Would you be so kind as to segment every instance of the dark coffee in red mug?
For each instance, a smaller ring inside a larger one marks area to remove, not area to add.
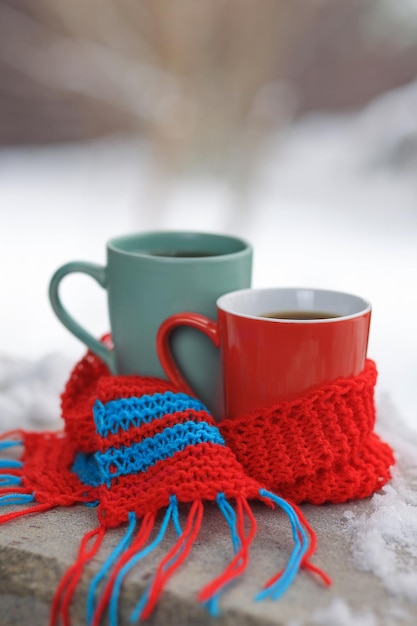
[[[236,417],[304,394],[307,390],[330,382],[338,378],[357,374],[364,368],[367,351],[371,313],[371,303],[358,296],[342,292],[305,288],[269,288],[265,289],[244,289],[221,296],[217,301],[217,321],[191,312],[179,313],[168,318],[160,326],[157,337],[157,351],[162,366],[169,379],[187,393],[195,395],[184,378],[171,353],[169,345],[170,334],[177,327],[185,325],[202,330],[221,351],[223,389],[208,389],[206,396],[216,398],[215,404],[222,407],[217,419]]]

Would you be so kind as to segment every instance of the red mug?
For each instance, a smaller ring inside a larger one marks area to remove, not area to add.
[[[220,408],[218,418],[232,418],[300,396],[308,390],[342,377],[359,374],[364,367],[367,351],[371,313],[371,303],[355,295],[334,291],[305,288],[268,288],[264,289],[244,289],[223,295],[217,301],[217,323],[200,314],[186,312],[173,315],[162,322],[157,335],[157,351],[162,367],[170,381],[187,393],[195,395],[184,378],[171,353],[169,343],[170,334],[177,327],[185,325],[202,330],[221,351],[223,389],[207,390]]]

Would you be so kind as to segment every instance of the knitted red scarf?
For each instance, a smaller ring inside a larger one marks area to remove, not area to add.
[[[111,626],[117,626],[119,588],[126,574],[162,540],[168,523],[173,523],[179,539],[159,565],[152,581],[133,613],[132,619],[144,619],[150,615],[168,579],[186,558],[193,545],[202,522],[204,501],[216,502],[230,529],[234,554],[224,572],[201,591],[199,597],[213,616],[218,613],[220,597],[227,585],[244,571],[248,561],[250,545],[256,535],[256,522],[248,502],[257,499],[282,509],[290,520],[295,547],[286,567],[266,583],[258,598],[278,598],[290,586],[300,566],[317,573],[327,585],[329,578],[310,561],[316,547],[315,535],[299,508],[284,498],[297,502],[338,502],[370,495],[390,478],[389,468],[394,462],[392,450],[373,433],[375,411],[373,399],[376,371],[371,360],[359,376],[341,380],[314,391],[302,398],[233,420],[225,420],[218,426],[201,403],[162,380],[133,376],[111,376],[99,359],[89,352],[75,367],[62,396],[63,433],[31,433],[19,430],[0,437],[0,451],[22,445],[23,453],[19,461],[10,458],[0,459],[0,505],[33,504],[25,509],[11,511],[0,517],[0,524],[29,513],[80,503],[97,506],[98,526],[83,538],[76,562],[66,573],[56,592],[51,614],[51,626],[61,617],[65,625],[70,624],[69,605],[85,565],[97,552],[108,529],[127,523],[126,534],[91,582],[87,604],[88,626],[98,626],[107,607]],[[188,514],[184,527],[180,526],[178,508],[179,502],[188,503]],[[160,508],[166,511],[158,532],[155,522]]]
[[[220,429],[228,445],[234,452],[248,474],[275,492],[298,503],[307,502],[314,504],[330,503],[341,503],[351,499],[365,498],[381,488],[390,478],[389,467],[394,463],[393,450],[374,433],[375,415],[374,391],[377,375],[375,363],[368,359],[364,369],[357,377],[341,378],[332,383],[313,390],[301,397],[233,420],[224,420],[220,425]]]

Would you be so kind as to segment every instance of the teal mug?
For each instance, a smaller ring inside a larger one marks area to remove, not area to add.
[[[83,261],[76,261],[65,264],[55,272],[50,282],[49,295],[53,310],[65,327],[79,339],[106,364],[113,374],[136,374],[166,378],[156,352],[156,339],[158,328],[165,319],[178,312],[191,311],[210,317],[216,316],[216,299],[227,292],[250,287],[252,266],[252,246],[242,239],[227,235],[195,232],[155,231],[117,237],[107,242],[107,265],[103,266]],[[172,334],[172,350],[183,374],[197,395],[215,416],[220,416],[223,411],[217,390],[221,387],[221,370],[218,352],[208,339],[192,328],[180,328]],[[60,281],[67,275],[75,272],[87,274],[107,291],[110,325],[114,348],[110,349],[87,331],[69,314],[63,305],[59,293]]]

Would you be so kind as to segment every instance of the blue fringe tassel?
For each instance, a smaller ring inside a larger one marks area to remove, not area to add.
[[[230,528],[233,547],[235,554],[238,552],[241,547],[241,543],[240,539],[238,535],[236,526],[237,522],[236,514],[233,508],[229,503],[223,493],[219,493],[216,499],[218,506]]]
[[[29,494],[21,494],[17,493],[15,494],[7,494],[0,497],[0,506],[5,506],[17,504],[23,504],[27,503],[34,502],[35,499],[33,495]]]
[[[0,460],[0,470],[1,468],[10,469],[15,469],[22,468],[24,464],[20,461],[9,459],[5,459],[7,460]]]
[[[282,575],[275,583],[258,593],[254,600],[261,600],[269,596],[275,600],[282,596],[291,584],[296,576],[301,564],[303,557],[308,549],[308,540],[304,529],[300,522],[296,513],[292,506],[286,501],[278,496],[262,488],[259,492],[262,497],[270,499],[280,507],[287,515],[291,524],[293,537],[295,545],[290,558],[284,570]]]
[[[204,604],[211,617],[215,618],[220,617],[221,613],[219,603],[221,595],[222,594],[217,594]]]
[[[0,450],[22,445],[24,441],[20,440],[14,440],[12,441],[1,441],[0,444]]]
[[[17,486],[22,484],[21,481],[21,477],[12,474],[2,473],[0,475],[0,489],[3,487]],[[7,459],[0,459],[0,470],[5,469],[19,469],[23,467],[23,463],[21,461],[5,458]],[[16,446],[21,445],[23,442],[20,440],[15,440],[11,441],[0,441],[0,451],[6,449]],[[7,494],[10,495],[15,495],[13,494]]]
[[[237,554],[241,547],[241,542],[237,532],[237,519],[235,511],[228,501],[223,493],[219,493],[216,499],[218,506],[224,517],[230,529],[233,548],[235,554]],[[204,604],[211,617],[220,617],[220,608],[219,603],[221,595],[224,591],[224,588],[219,593],[214,596]]]
[[[144,550],[133,558],[135,560],[133,564],[151,552],[160,542],[164,536],[171,516],[177,533],[181,537],[182,531],[179,524],[178,505],[177,498],[174,496],[170,496],[170,504],[168,508],[159,533],[153,543],[151,544]],[[145,606],[148,600],[149,592],[152,583],[150,583],[143,595],[133,610],[129,619],[131,623],[138,621]],[[166,564],[166,568],[170,567],[181,554],[182,549],[173,559]],[[117,626],[117,624],[112,624],[110,621],[110,626]]]
[[[157,536],[152,543],[131,558],[120,571],[116,578],[110,600],[109,605],[109,626],[117,626],[118,622],[117,609],[121,586],[124,578],[133,566],[148,555],[157,547],[164,537],[168,525],[170,520],[178,506],[176,497],[171,495],[170,504],[168,507],[159,532]],[[145,591],[144,595],[134,610],[134,614],[142,612],[142,607],[146,604],[149,588]]]
[[[87,603],[86,607],[87,611],[87,623],[91,626],[95,608],[95,593],[98,586],[102,580],[106,578],[112,567],[129,546],[133,535],[137,525],[137,519],[135,514],[131,512],[128,517],[128,527],[126,533],[122,539],[106,560],[97,574],[95,575],[90,584],[87,599]]]
[[[21,485],[22,484],[20,476],[16,476],[11,474],[2,474],[1,476],[0,474],[0,489],[2,488],[1,487],[5,487]]]
[[[177,534],[180,537],[182,534],[182,530],[180,524],[179,517],[178,502],[176,497],[175,496],[171,496],[169,501],[173,504],[172,517],[173,524]]]

